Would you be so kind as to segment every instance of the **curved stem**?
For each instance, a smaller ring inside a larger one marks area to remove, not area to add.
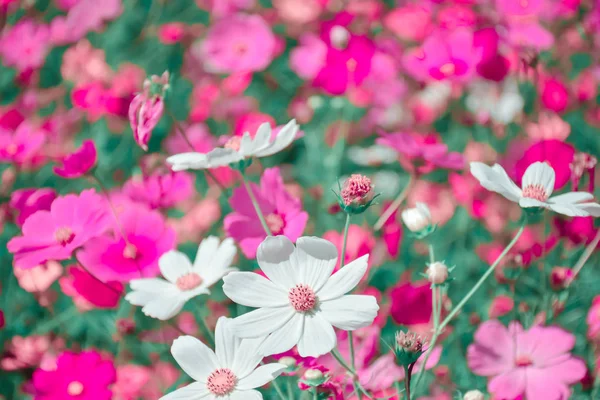
[[[243,183],[247,191],[258,217],[265,232],[268,236],[272,236],[272,233],[267,223],[258,203],[254,194],[244,174],[241,174]]]
[[[356,376],[356,373],[354,369],[347,364],[339,353],[337,349],[334,348],[331,352],[331,354],[342,367],[354,377]]]
[[[600,228],[591,243],[586,247],[586,248],[581,256],[573,268],[573,274],[571,279],[569,280],[568,285],[570,285],[575,279],[597,246],[600,241]]]
[[[384,212],[375,224],[374,227],[374,231],[380,230],[385,223],[391,216],[401,205],[407,196],[410,189],[413,183],[414,179],[413,174],[409,175],[409,179],[407,184],[402,191],[398,196],[390,205]]]

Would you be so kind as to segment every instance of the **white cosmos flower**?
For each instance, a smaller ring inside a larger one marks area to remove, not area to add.
[[[168,252],[162,255],[159,260],[160,271],[165,279],[151,278],[135,279],[130,282],[131,292],[126,295],[125,299],[135,306],[143,306],[142,311],[148,316],[162,320],[170,319],[179,313],[187,301],[196,296],[210,293],[208,288],[218,281],[226,274],[237,269],[230,266],[236,253],[234,242],[231,238],[226,239],[221,243],[218,238],[210,236],[201,242],[193,265],[185,254],[174,250]]]
[[[539,207],[548,208],[558,213],[570,216],[600,216],[600,204],[587,202],[593,199],[593,195],[586,192],[571,192],[551,197],[555,181],[555,171],[547,163],[537,162],[530,165],[525,172],[522,179],[522,188],[518,187],[508,176],[505,170],[498,163],[491,167],[479,162],[471,162],[470,167],[471,172],[480,182],[482,186],[489,190],[499,193],[508,199],[519,204],[522,208]]]
[[[178,171],[190,169],[204,169],[224,166],[253,157],[262,157],[269,156],[281,151],[290,145],[298,133],[299,127],[294,119],[286,123],[272,140],[272,134],[270,123],[264,123],[260,125],[253,139],[248,131],[241,136],[235,136],[231,137],[224,147],[216,148],[207,153],[190,152],[173,155],[166,160],[172,167],[173,171]]]
[[[263,400],[262,394],[254,389],[260,387],[273,380],[287,368],[284,364],[272,363],[257,367],[263,357],[256,351],[256,340],[242,340],[234,336],[231,328],[232,320],[222,316],[217,322],[215,333],[215,353],[202,342],[191,336],[182,336],[175,340],[171,348],[171,353],[184,372],[196,381],[184,387],[164,396],[159,400]]]
[[[267,278],[252,272],[234,272],[225,277],[223,289],[226,295],[238,304],[259,308],[233,320],[234,333],[243,338],[264,338],[258,350],[264,355],[279,354],[296,346],[300,355],[316,357],[330,352],[336,346],[336,335],[332,326],[345,330],[353,330],[370,325],[376,316],[379,308],[374,297],[365,295],[347,295],[359,282],[367,270],[368,254],[348,264],[332,275],[337,262],[337,249],[330,241],[314,237],[302,237],[298,239],[296,248],[286,236],[269,236],[261,243],[257,251],[257,262]]]

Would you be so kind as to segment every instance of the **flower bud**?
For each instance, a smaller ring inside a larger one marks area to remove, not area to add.
[[[323,378],[323,374],[320,370],[316,369],[309,369],[305,371],[303,378],[310,381],[319,380]]]
[[[359,174],[353,174],[346,179],[340,189],[339,195],[337,194],[340,207],[345,212],[349,214],[360,214],[370,207],[377,195],[374,195],[373,189],[374,187],[370,178]]]
[[[431,214],[427,205],[424,203],[417,202],[416,207],[412,208],[405,209],[401,214],[402,221],[409,230],[414,233],[418,233],[430,230],[432,223],[431,218]]]
[[[419,357],[423,354],[424,341],[420,336],[413,332],[404,332],[400,331],[396,333],[396,344],[395,349],[396,361],[398,365],[408,366],[415,363]]]
[[[571,269],[563,267],[555,267],[551,269],[550,280],[550,284],[553,290],[560,290],[565,289],[572,279],[573,277],[573,273]]]
[[[337,49],[342,50],[346,48],[350,37],[348,30],[344,27],[339,25],[335,25],[330,31],[330,40],[333,47]]]
[[[442,284],[447,280],[448,276],[448,267],[443,263],[439,262],[435,262],[430,264],[427,270],[427,274],[429,281],[433,284]]]
[[[297,366],[296,360],[292,357],[288,356],[284,356],[278,360],[278,363],[285,365],[289,368],[293,368]]]
[[[484,394],[478,390],[471,390],[464,394],[463,400],[484,400]]]

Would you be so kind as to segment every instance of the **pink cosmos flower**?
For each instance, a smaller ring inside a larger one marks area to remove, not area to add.
[[[100,281],[85,270],[75,266],[71,266],[68,271],[71,286],[77,293],[80,296],[96,308],[107,309],[116,308],[124,291],[123,285],[119,282],[113,281],[105,283]]]
[[[158,260],[163,253],[174,248],[175,242],[175,234],[173,229],[167,225],[162,215],[156,211],[151,211],[142,206],[133,206],[125,209],[119,216],[119,225],[114,228],[115,236],[102,236],[87,244],[77,257],[84,267],[97,277],[105,282],[111,281],[126,282],[134,278],[147,277],[153,277],[159,274]]]
[[[25,121],[19,125],[15,131],[11,132],[0,127],[0,162],[9,162],[21,165],[31,163],[35,158],[40,156],[40,152],[46,139],[46,135],[44,131],[31,125],[29,122]]]
[[[123,188],[123,193],[134,201],[146,204],[150,209],[165,208],[170,208],[185,200],[189,199],[194,193],[194,177],[188,173],[182,172],[169,172],[164,174],[159,173],[155,173],[148,176],[136,176],[127,181]]]
[[[571,126],[558,115],[551,113],[541,113],[537,123],[532,122],[526,123],[525,130],[528,136],[534,140],[546,140],[553,139],[563,141],[568,137],[571,131]]]
[[[430,321],[432,306],[431,291],[429,282],[424,282],[413,284],[409,281],[394,287],[390,293],[391,303],[390,313],[395,323],[403,325],[411,325],[426,324]]]
[[[248,15],[239,13],[227,16],[216,21],[210,28],[204,41],[194,50],[199,60],[203,62],[207,70],[216,73],[230,73],[239,72],[262,71],[272,62],[276,49],[276,39],[270,27],[260,15]]]
[[[541,104],[547,109],[558,113],[563,112],[567,108],[569,101],[569,93],[565,84],[557,78],[550,78],[545,80],[541,86]]]
[[[148,144],[152,131],[162,117],[164,109],[164,101],[162,96],[154,95],[150,95],[149,90],[144,90],[144,92],[137,94],[130,103],[128,115],[131,127],[135,140],[142,149],[148,151]]]
[[[310,33],[305,33],[299,39],[299,46],[293,49],[290,54],[290,68],[299,76],[304,79],[311,80],[315,78],[323,66],[325,65],[328,49],[327,45],[317,35]]]
[[[350,225],[348,231],[346,253],[344,258],[345,264],[358,258],[366,254],[371,254],[375,246],[375,239],[371,230],[358,225]],[[339,256],[337,269],[341,261],[341,250],[343,243],[343,236],[341,232],[334,230],[324,232],[323,238],[333,243],[338,250]],[[371,257],[370,258],[369,262],[372,262]]]
[[[86,174],[95,166],[97,159],[97,153],[95,145],[92,140],[85,140],[80,148],[74,152],[63,157],[62,160],[62,166],[58,165],[53,168],[54,173],[59,176],[70,179],[74,178],[78,178]]]
[[[415,42],[420,42],[426,38],[431,32],[434,26],[432,19],[432,13],[429,6],[421,4],[408,4],[400,8],[396,8],[387,14],[384,20],[384,26],[398,36],[400,39]]]
[[[18,281],[20,287],[26,291],[32,293],[40,293],[48,290],[53,283],[63,274],[63,268],[61,264],[53,261],[46,262],[47,263],[28,269],[15,268],[13,271]]]
[[[558,140],[543,140],[534,144],[527,149],[521,159],[515,164],[515,181],[520,185],[523,176],[527,168],[532,164],[536,162],[546,162],[552,167],[555,172],[555,177],[554,190],[559,190],[569,183],[571,178],[571,164],[574,158],[575,150],[572,145]]]
[[[302,209],[301,201],[288,193],[283,183],[279,168],[265,169],[259,185],[252,183],[250,185],[268,225],[273,235],[284,235],[294,242],[304,231],[309,215]],[[239,187],[234,190],[230,200],[230,204],[234,211],[225,217],[224,225],[227,236],[234,238],[239,244],[244,254],[249,258],[254,258],[259,244],[265,239],[266,235],[261,225],[258,217],[247,192],[244,187]]]
[[[423,202],[427,204],[430,210],[432,217],[432,223],[442,225],[452,218],[454,214],[456,206],[456,201],[451,191],[446,185],[420,179],[415,182],[410,191],[406,202],[408,207],[415,207],[417,202]]]
[[[27,368],[36,368],[38,367],[51,369],[56,363],[54,351],[61,350],[64,346],[64,341],[60,337],[53,340],[50,337],[41,335],[31,335],[26,337],[14,336],[9,343],[4,346],[4,354],[0,362],[0,368],[6,371],[10,371]]]
[[[114,396],[114,400],[137,400],[141,398],[141,392],[145,385],[149,383],[151,376],[149,368],[141,365],[128,364],[126,365],[117,366],[116,373],[117,377],[116,382],[113,388]]]
[[[248,131],[251,135],[253,138],[261,124],[265,123],[269,123],[271,128],[275,128],[277,124],[274,118],[267,114],[259,112],[253,111],[244,114],[238,117],[235,123],[233,133],[237,136],[242,136]]]
[[[99,236],[105,232],[110,222],[110,215],[107,211],[104,199],[96,193],[94,189],[82,191],[80,195],[71,194],[59,197],[53,201],[49,211],[42,210],[34,213],[24,223],[22,236],[15,237],[8,242],[7,248],[14,256],[14,262],[17,267],[24,268],[31,268],[50,260],[65,260],[70,258],[73,252],[91,239]]]
[[[112,400],[112,393],[108,387],[116,381],[116,372],[112,361],[103,359],[97,351],[87,351],[77,354],[67,351],[58,356],[56,370],[37,369],[33,375],[33,383],[36,399],[45,400],[60,400],[77,398],[84,394],[85,399],[94,400]]]
[[[88,121],[94,122],[107,113],[107,99],[109,94],[103,83],[98,81],[78,85],[71,91],[71,99],[75,107],[86,111]]]
[[[104,50],[93,47],[89,41],[84,39],[80,41],[66,50],[63,57],[63,61],[60,69],[63,79],[79,84],[88,83],[97,81],[104,82],[108,82],[111,78],[113,73],[109,65],[106,63]]]
[[[38,189],[32,188],[30,189],[24,189],[16,190],[12,192],[9,205],[16,213],[15,221],[17,225],[22,226],[28,217],[38,211],[43,210],[50,210],[52,202],[56,199],[57,195],[53,189],[45,188]]]
[[[186,210],[185,215],[181,218],[176,218],[169,221],[170,225],[175,229],[179,242],[199,242],[211,228],[221,217],[221,208],[218,200],[214,198],[209,197],[194,204],[192,208]]]
[[[170,44],[175,44],[183,39],[186,31],[186,27],[184,24],[176,22],[165,24],[159,27],[158,32],[158,36],[161,43],[169,45]]]
[[[522,395],[531,400],[559,400],[569,398],[571,392],[569,386],[581,380],[586,374],[585,362],[571,356],[570,351],[575,343],[575,338],[572,334],[557,327],[534,326],[528,330],[524,330],[518,322],[512,322],[508,328],[496,320],[489,320],[480,325],[474,336],[474,343],[468,347],[467,358],[469,368],[477,375],[490,377],[487,390],[496,397],[504,399],[514,399]]]
[[[3,61],[6,66],[14,67],[20,72],[25,72],[29,70],[40,68],[43,64],[47,53],[49,49],[50,32],[48,26],[38,24],[30,19],[25,19],[18,22],[4,33],[0,41],[0,55]]]

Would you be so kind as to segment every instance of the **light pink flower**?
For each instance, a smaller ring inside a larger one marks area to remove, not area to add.
[[[14,268],[13,270],[20,287],[26,291],[32,293],[40,293],[45,291],[63,274],[63,269],[60,263],[53,261],[48,262],[26,270],[19,268]]]
[[[276,48],[276,39],[270,27],[260,15],[233,14],[216,21],[210,28],[205,39],[197,48],[193,49],[196,53],[198,58],[203,61],[206,69],[215,73],[226,73],[260,71],[264,70],[271,62],[274,56]]]
[[[431,213],[433,223],[442,225],[446,223],[454,214],[456,206],[456,201],[453,196],[451,190],[445,185],[424,180],[417,180],[413,186],[407,198],[407,205],[411,207],[415,206],[417,202],[423,202],[427,204]]]
[[[371,254],[375,246],[375,239],[371,230],[358,225],[349,225],[346,250],[346,252],[344,256],[345,264],[361,257],[367,254]],[[338,250],[339,257],[338,268],[341,261],[341,251],[343,243],[343,235],[340,231],[334,230],[324,232],[323,238],[334,244]],[[368,261],[372,262],[372,256]]]
[[[105,54],[103,50],[92,47],[89,41],[84,39],[80,41],[66,50],[63,56],[63,61],[61,65],[61,74],[64,79],[78,84],[87,83],[98,81],[103,82],[108,82],[113,74],[105,59]]]
[[[135,140],[142,149],[148,151],[148,143],[154,128],[162,117],[164,109],[164,101],[162,96],[152,95],[146,90],[138,94],[134,97],[129,106],[128,116]]]
[[[474,336],[474,343],[468,347],[467,358],[469,368],[477,375],[489,377],[488,392],[499,398],[513,399],[523,395],[529,400],[559,400],[569,398],[571,392],[569,386],[581,380],[586,374],[585,362],[571,356],[570,352],[575,344],[575,337],[570,333],[558,327],[535,326],[525,331],[518,322],[512,322],[508,329],[496,320],[489,320],[480,325]]]
[[[115,400],[137,400],[141,398],[141,393],[144,387],[150,382],[151,376],[150,369],[146,366],[130,364],[118,366],[116,371],[117,379],[113,387],[114,397]]]
[[[178,218],[170,220],[170,224],[176,231],[179,242],[199,242],[210,229],[221,217],[221,210],[219,202],[217,199],[209,197],[198,202],[190,209],[186,210],[185,214],[182,218]]]
[[[530,122],[525,125],[525,131],[530,138],[534,140],[548,140],[553,139],[563,141],[568,137],[571,131],[571,126],[558,115],[551,113],[541,113],[538,118],[538,123]]]
[[[542,27],[537,21],[528,21],[526,22],[512,23],[508,25],[508,27],[506,38],[509,43],[518,48],[531,48],[540,51],[550,49],[554,43],[554,38],[551,32]]]
[[[123,188],[123,193],[134,201],[146,204],[150,209],[165,208],[170,208],[185,200],[189,199],[194,193],[194,177],[186,172],[169,172],[165,174],[155,173],[148,176],[136,176],[127,181]]]
[[[388,13],[384,20],[384,26],[395,34],[401,39],[407,41],[420,42],[428,36],[434,27],[431,9],[425,4],[416,3],[414,4],[408,4],[403,7],[397,8]]]
[[[195,0],[199,7],[204,8],[210,10],[211,15],[218,17],[224,17],[235,13],[242,10],[250,10],[255,4],[257,0]]]
[[[44,131],[31,125],[29,122],[25,121],[19,125],[15,131],[11,132],[0,127],[0,162],[11,162],[20,165],[32,163],[36,157],[40,157],[43,144],[46,140],[46,135]]]
[[[273,0],[273,6],[283,20],[289,23],[298,24],[305,24],[315,20],[324,10],[328,0]]]
[[[83,191],[80,195],[71,194],[60,197],[53,201],[50,211],[38,211],[30,216],[23,225],[23,235],[14,238],[9,241],[7,247],[10,252],[14,254],[14,262],[17,267],[24,268],[31,268],[50,260],[65,260],[70,258],[73,252],[93,238],[97,237],[106,231],[110,222],[110,216],[107,211],[105,200],[92,189]]]
[[[80,148],[74,152],[63,157],[62,160],[62,166],[58,165],[53,168],[54,173],[59,176],[70,179],[74,178],[78,178],[86,174],[95,166],[97,159],[97,153],[95,145],[92,140],[85,140]]]
[[[56,192],[53,189],[45,188],[38,189],[33,188],[29,189],[22,189],[13,191],[10,200],[10,206],[13,210],[19,212],[15,218],[17,225],[22,226],[28,217],[38,211],[43,210],[50,210],[50,206],[57,196]]]
[[[4,33],[0,39],[0,55],[5,65],[14,67],[20,72],[25,72],[32,69],[37,69],[41,67],[50,48],[50,31],[48,26],[38,24],[30,19],[25,19],[18,22]]]
[[[55,361],[55,356],[52,351],[60,350],[64,345],[63,339],[58,338],[53,341],[50,337],[41,335],[32,335],[26,337],[14,336],[8,344],[4,347],[5,353],[0,362],[0,366],[4,371],[9,371],[27,368],[27,369],[41,367],[51,368]]]
[[[294,242],[304,231],[309,215],[302,209],[301,201],[288,193],[283,183],[279,168],[265,169],[259,185],[252,183],[250,185],[268,225],[273,235],[284,235]],[[258,217],[247,192],[244,187],[238,187],[233,192],[230,203],[234,211],[225,217],[224,224],[227,236],[234,238],[239,244],[244,254],[249,258],[254,258],[259,244],[264,240],[266,236]]]
[[[318,36],[312,33],[306,33],[301,36],[299,40],[299,46],[293,49],[290,54],[290,68],[299,76],[304,79],[310,80],[314,79],[326,63],[328,47]]]

